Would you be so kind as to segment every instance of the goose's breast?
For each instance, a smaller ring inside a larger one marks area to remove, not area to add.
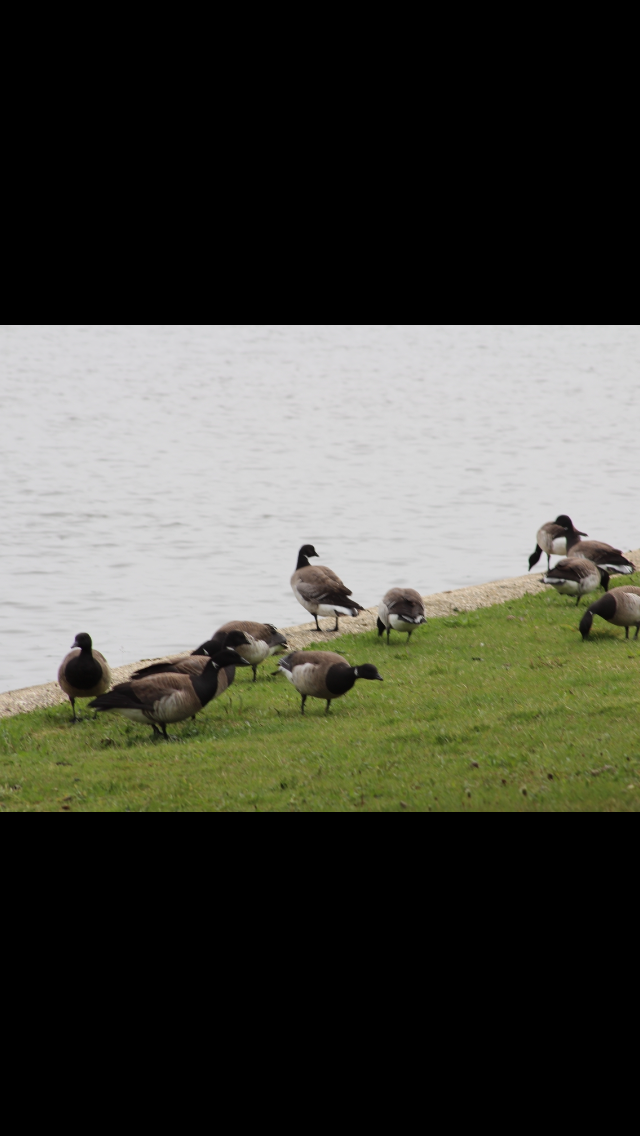
[[[403,620],[401,616],[392,613],[388,616],[388,620],[392,629],[399,631],[406,632],[411,631],[415,628],[416,624]]]
[[[196,709],[187,706],[187,701],[193,701],[195,704],[196,699],[190,700],[183,690],[177,690],[169,693],[160,698],[154,703],[153,712],[157,721],[170,722],[179,721],[185,717],[190,713],[196,713]]]
[[[558,593],[562,594],[577,595],[580,591],[580,585],[577,581],[571,580],[548,579],[547,582],[551,584]]]
[[[317,695],[320,688],[324,688],[324,683],[319,680],[318,669],[316,665],[311,663],[307,663],[296,666],[293,669],[291,680],[301,694],[312,695]]]
[[[270,653],[270,649],[267,643],[262,640],[255,640],[249,645],[241,645],[236,648],[237,652],[247,661],[252,664],[260,664]]]
[[[550,552],[552,555],[567,556],[566,537],[555,537],[551,542],[551,547]]]

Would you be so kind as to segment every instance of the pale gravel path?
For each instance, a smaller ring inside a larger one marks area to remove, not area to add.
[[[488,583],[424,596],[426,615],[430,618],[449,615],[457,611],[470,611],[500,603],[529,594],[536,594],[543,590],[542,579],[543,573],[532,573]],[[68,700],[56,681],[0,694],[0,718],[59,704]],[[280,629],[286,634],[289,647],[299,650],[312,643],[330,642],[337,637],[334,633],[315,631],[315,622],[311,622]],[[377,605],[361,612],[356,618],[341,617],[341,632],[358,633],[376,629]],[[163,661],[159,659],[145,659],[113,669],[113,683],[125,681],[141,664]],[[640,569],[640,549],[624,554]],[[333,619],[322,619],[323,623],[333,623]]]

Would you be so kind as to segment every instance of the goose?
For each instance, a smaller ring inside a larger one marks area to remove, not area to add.
[[[347,693],[358,679],[377,680],[384,681],[373,664],[363,664],[352,668],[346,659],[334,652],[317,651],[311,652],[295,651],[279,660],[278,667],[301,695],[301,711],[303,715],[307,696],[327,700],[325,714],[329,713],[331,701]]]
[[[166,724],[193,717],[213,699],[227,689],[225,668],[250,665],[232,649],[225,648],[213,658],[208,657],[200,675],[191,675],[172,672],[159,673],[118,684],[110,692],[99,695],[89,705],[99,712],[114,710],[133,721],[151,725],[155,736],[160,734],[167,739]]]
[[[265,624],[249,621],[230,621],[220,627],[212,637],[211,643],[220,649],[226,645],[232,646],[229,636],[238,630],[246,635],[247,645],[237,645],[236,650],[251,664],[253,671],[253,682],[257,677],[257,666],[270,656],[280,652],[288,647],[286,637],[270,624]]]
[[[544,584],[552,585],[559,594],[576,595],[576,607],[583,595],[594,591],[601,585],[608,591],[610,577],[606,570],[586,559],[570,557],[561,560],[547,574],[543,580]]]
[[[415,626],[426,622],[424,603],[419,593],[415,589],[394,587],[388,590],[379,604],[378,610],[377,625],[379,637],[383,635],[386,628],[387,636],[387,644],[389,644],[390,633],[391,629],[408,634],[408,642]]]
[[[640,587],[629,585],[624,585],[613,589],[604,596],[590,605],[582,617],[579,627],[583,640],[587,640],[593,621],[593,615],[596,614],[616,626],[625,626],[625,639],[629,638],[629,627],[635,625],[636,629],[635,640],[637,640],[640,630]]]
[[[78,721],[75,710],[75,699],[92,697],[106,692],[111,684],[112,678],[108,663],[101,653],[93,650],[91,636],[86,633],[79,633],[75,638],[72,650],[64,658],[59,668],[57,682],[70,699],[73,713],[72,722]]]
[[[188,656],[177,656],[163,662],[153,664],[136,670],[131,677],[135,680],[162,673],[178,673],[190,675],[200,675],[206,666],[209,658],[217,654],[225,647],[237,649],[243,646],[248,648],[250,644],[250,638],[243,631],[236,631],[225,637],[226,642],[217,642],[213,639],[202,644]],[[235,675],[235,670],[233,666],[226,666],[226,672],[229,686],[233,682]]]
[[[636,570],[634,564],[624,557],[621,551],[604,542],[596,541],[580,541],[578,533],[569,533],[567,537],[567,548],[568,556],[575,558],[584,558],[607,570],[613,574],[631,574]]]
[[[308,556],[316,557],[319,555],[312,545],[305,545],[299,550],[298,561],[290,582],[295,596],[299,603],[314,616],[317,631],[322,631],[318,622],[318,615],[335,615],[335,627],[330,630],[339,631],[338,618],[340,614],[354,617],[365,608],[349,599],[351,592],[331,569],[324,566],[310,566]]]
[[[570,518],[563,514],[557,517],[555,522],[549,522],[540,527],[536,535],[536,547],[529,559],[529,571],[538,561],[543,551],[547,554],[548,564],[548,571],[550,568],[550,555],[568,556],[567,532],[577,533],[578,537],[588,535],[575,528]]]

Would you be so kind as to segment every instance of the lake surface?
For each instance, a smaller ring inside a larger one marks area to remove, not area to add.
[[[538,525],[564,511],[591,536],[625,549],[640,546],[640,517],[637,513],[640,339],[638,326],[99,326],[6,326],[0,329],[1,468],[0,621],[0,691],[49,681],[78,631],[88,631],[113,665],[196,646],[227,618],[250,618],[285,626],[308,619],[288,586],[300,545],[311,541],[364,607],[377,602],[389,585],[407,584],[427,593],[526,572]]]

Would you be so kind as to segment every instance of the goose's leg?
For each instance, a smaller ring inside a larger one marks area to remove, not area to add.
[[[637,640],[639,636],[640,630],[640,624],[639,622],[636,626],[636,633],[633,640]]]
[[[253,681],[255,682],[257,678],[257,666],[252,664],[253,676]]]
[[[72,707],[72,722],[76,722],[78,720],[76,715],[75,706],[75,698],[70,696],[69,697]]]
[[[412,630],[409,630],[408,632],[408,636],[407,643],[409,643],[412,634]]]
[[[336,620],[335,625],[335,626],[332,631],[337,631],[339,630],[338,619],[338,612],[336,611],[334,612]]]
[[[307,695],[302,694],[304,695],[301,695],[301,714],[304,714],[305,706]]]
[[[390,629],[388,626],[387,631],[387,644],[389,647],[390,639]]]
[[[327,700],[325,715],[329,713],[330,712],[331,700]]]
[[[313,613],[316,624],[317,631],[320,632],[321,630],[318,620],[317,613]]]
[[[166,729],[166,725],[163,721],[161,724],[162,729],[162,733],[165,739],[169,741]]]
[[[627,625],[625,628],[625,639],[628,639],[628,633],[629,629]]]
[[[578,606],[580,601],[580,597],[581,598],[578,594],[576,601],[576,606]]]
[[[155,723],[151,723],[153,732],[152,736],[159,735],[157,736],[162,736],[161,732],[158,728]]]
[[[550,570],[550,555],[551,554],[547,553],[548,567],[548,573]]]

